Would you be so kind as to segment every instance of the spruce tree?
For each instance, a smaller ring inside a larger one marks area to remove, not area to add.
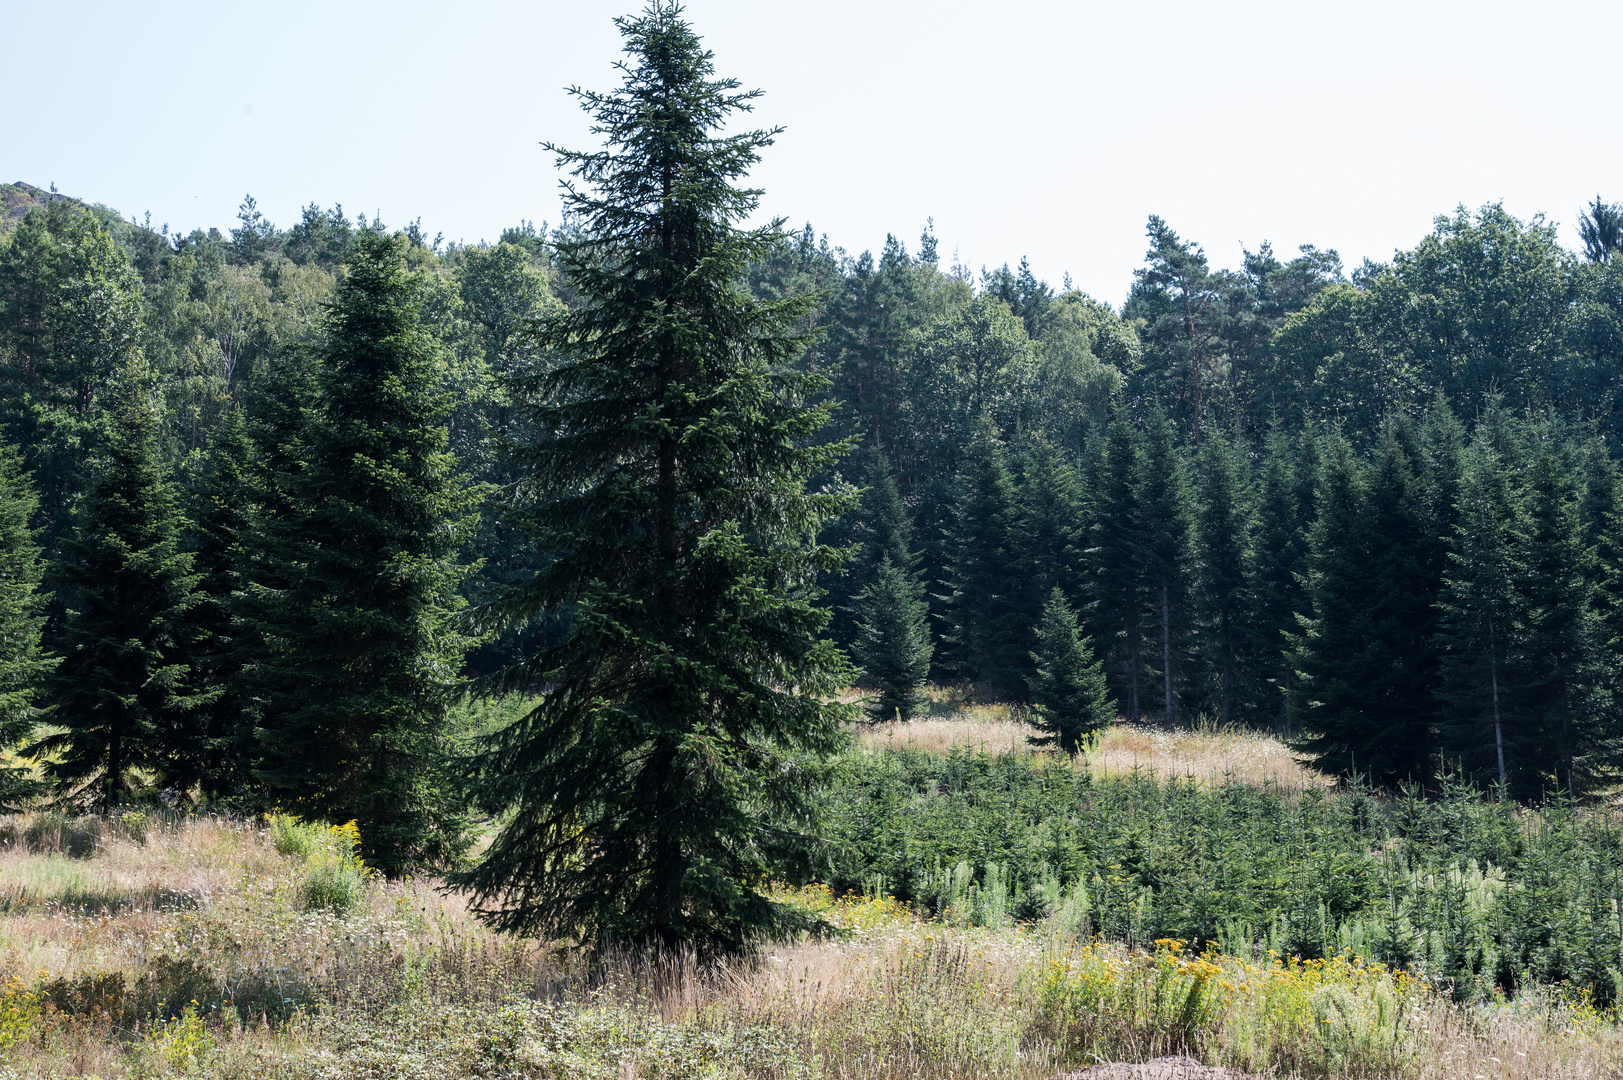
[[[1528,472],[1527,526],[1521,592],[1525,605],[1525,629],[1521,648],[1518,694],[1528,733],[1529,756],[1540,774],[1571,795],[1593,794],[1618,778],[1623,762],[1623,732],[1618,732],[1607,680],[1608,658],[1603,626],[1594,605],[1594,550],[1584,545],[1578,495],[1563,456],[1546,441],[1535,453]],[[1544,784],[1534,788],[1528,776],[1517,793],[1523,799],[1544,794]]]
[[[869,716],[876,721],[911,718],[918,710],[934,651],[926,590],[919,573],[920,555],[913,547],[911,523],[884,454],[876,451],[871,458],[855,531],[858,551],[849,575],[859,582],[852,609],[855,627],[850,652],[862,671],[864,684],[880,693],[869,705]]]
[[[1438,686],[1437,607],[1449,545],[1435,531],[1438,519],[1427,505],[1431,495],[1426,479],[1416,471],[1414,443],[1409,425],[1400,417],[1388,424],[1371,462],[1365,506],[1367,520],[1366,535],[1371,545],[1373,580],[1371,648],[1385,652],[1386,663],[1373,671],[1365,689],[1372,709],[1385,718],[1377,754],[1386,764],[1384,782],[1429,778],[1440,707],[1435,694]]]
[[[1216,429],[1209,430],[1198,456],[1199,498],[1195,513],[1199,569],[1197,583],[1202,661],[1208,676],[1210,702],[1223,724],[1233,722],[1260,659],[1252,656],[1249,647],[1254,639],[1250,628],[1257,613],[1252,587],[1251,552],[1254,512],[1247,466],[1235,445]]]
[[[1437,717],[1436,582],[1425,501],[1400,428],[1390,424],[1365,475],[1345,441],[1336,436],[1325,464],[1310,543],[1309,591],[1313,610],[1296,642],[1296,707],[1302,733],[1296,744],[1321,771],[1347,776],[1358,773],[1386,785],[1429,778]]]
[[[1364,683],[1371,673],[1366,657],[1371,651],[1370,603],[1372,590],[1370,546],[1366,531],[1365,495],[1361,469],[1348,443],[1337,434],[1329,441],[1316,500],[1316,518],[1309,536],[1309,571],[1307,584],[1312,616],[1302,616],[1300,632],[1292,637],[1296,672],[1294,711],[1302,732],[1294,745],[1321,771],[1349,776],[1358,768],[1367,774],[1376,765],[1370,748],[1380,732],[1380,717],[1373,714]],[[1385,659],[1376,651],[1375,666]]]
[[[436,343],[420,319],[421,283],[405,266],[405,241],[370,230],[357,236],[316,346],[313,395],[289,411],[306,424],[289,453],[304,459],[268,496],[271,512],[258,519],[256,563],[239,609],[259,643],[244,674],[258,715],[261,758],[257,778],[275,802],[330,821],[357,821],[366,859],[390,875],[455,858],[464,844],[464,815],[438,767],[447,746],[445,688],[455,679],[468,639],[455,625],[459,585],[470,569],[458,559],[478,493],[455,474],[444,422],[450,405],[438,388],[442,367]]]
[[[44,569],[32,520],[39,504],[19,455],[9,446],[0,442],[0,751],[11,749],[30,737],[40,715],[39,698],[45,681],[55,664],[41,649],[47,595],[40,590]],[[0,765],[0,809],[14,809],[19,801],[34,792],[24,767]]]
[[[1297,615],[1310,612],[1304,584],[1307,572],[1307,535],[1311,517],[1312,481],[1298,485],[1297,478],[1306,468],[1316,470],[1315,440],[1311,432],[1301,432],[1292,438],[1276,427],[1268,435],[1262,469],[1255,538],[1252,584],[1255,597],[1248,649],[1257,666],[1257,704],[1260,718],[1266,723],[1276,723],[1287,736],[1293,735],[1290,692],[1293,674],[1288,637],[1298,631]]]
[[[1593,587],[1593,605],[1600,620],[1603,643],[1608,650],[1615,650],[1623,636],[1618,620],[1623,614],[1623,486],[1623,476],[1603,438],[1592,434],[1584,443],[1581,468],[1583,485],[1580,508],[1583,547],[1594,554],[1589,566]]]
[[[186,493],[194,569],[198,574],[198,604],[192,618],[199,635],[194,654],[198,672],[217,693],[199,723],[199,736],[186,763],[190,780],[208,800],[242,796],[250,790],[256,750],[251,716],[243,701],[241,681],[242,664],[247,654],[237,640],[239,629],[233,621],[233,595],[239,584],[244,545],[251,540],[251,492],[252,449],[241,410],[233,406],[215,427],[210,444]]]
[[[1081,634],[1077,618],[1060,588],[1054,587],[1045,603],[1037,636],[1037,649],[1031,654],[1035,670],[1030,681],[1030,696],[1038,728],[1046,734],[1032,741],[1044,745],[1055,745],[1071,755],[1090,745],[1115,717],[1115,706],[1110,697],[1102,665],[1094,655],[1089,640]]]
[[[1144,578],[1146,553],[1142,540],[1141,520],[1143,512],[1139,497],[1142,462],[1138,438],[1124,412],[1118,411],[1111,419],[1101,466],[1095,513],[1090,530],[1089,568],[1095,638],[1111,643],[1109,661],[1116,674],[1118,693],[1130,722],[1138,723],[1143,714],[1144,680],[1143,657],[1150,605]]]
[[[871,580],[857,596],[857,635],[851,653],[863,672],[863,684],[879,692],[868,706],[869,716],[875,722],[912,719],[923,702],[923,690],[934,649],[928,626],[929,613],[922,583],[904,567],[892,561],[888,553],[882,556]]]
[[[1159,656],[1164,724],[1173,724],[1177,718],[1180,690],[1187,680],[1186,645],[1190,630],[1189,608],[1193,547],[1192,502],[1181,454],[1175,442],[1172,421],[1158,412],[1147,425],[1144,457],[1139,486],[1139,544],[1143,554],[1144,586],[1154,613],[1159,641]]]
[[[815,606],[817,577],[844,557],[814,540],[818,528],[854,501],[841,490],[807,490],[810,478],[832,470],[845,448],[816,442],[828,408],[812,404],[828,381],[796,366],[813,297],[759,302],[739,288],[745,272],[781,242],[780,222],[744,231],[759,193],[736,185],[775,132],[720,133],[754,96],[713,75],[712,58],[672,3],[617,22],[625,41],[624,82],[612,93],[577,92],[608,145],[595,153],[554,150],[575,178],[564,195],[578,233],[558,245],[558,266],[576,294],[574,308],[542,319],[537,342],[560,357],[557,367],[509,385],[536,438],[519,450],[510,507],[555,558],[529,581],[479,609],[480,624],[499,631],[568,611],[569,635],[481,684],[484,693],[538,692],[525,716],[492,736],[469,766],[471,792],[502,824],[476,865],[450,879],[470,891],[500,929],[606,945],[650,945],[712,957],[815,925],[815,919],[766,895],[764,883],[804,872],[818,820],[814,761],[845,744],[840,722],[852,711],[830,700],[853,674],[824,632],[828,615]]]
[[[1466,456],[1463,481],[1459,490],[1455,549],[1441,599],[1443,616],[1440,629],[1444,652],[1440,692],[1449,707],[1443,734],[1443,747],[1470,775],[1491,780],[1501,792],[1510,793],[1507,765],[1519,766],[1522,755],[1521,726],[1515,705],[1513,660],[1526,603],[1519,590],[1522,582],[1521,508],[1506,475],[1507,469],[1490,440],[1479,435]]]
[[[1076,469],[1044,440],[1036,439],[1025,448],[1016,490],[1008,545],[1015,577],[1014,603],[1016,619],[1027,654],[1036,644],[1036,632],[1051,590],[1058,587],[1068,596],[1082,596],[1085,585],[1083,565],[1087,543],[1083,488]],[[1028,682],[1034,671],[1028,663],[1020,666],[1020,678]]]
[[[852,537],[857,549],[848,573],[855,581],[859,590],[872,581],[882,560],[887,557],[906,573],[915,574],[919,571],[922,556],[914,547],[913,526],[890,467],[889,459],[878,450],[871,453]]]
[[[1014,519],[1014,489],[1000,444],[989,425],[981,425],[969,449],[950,546],[947,649],[944,659],[961,678],[977,682],[994,695],[1022,698],[1026,687],[1019,682],[1024,663],[1016,573],[1010,549]]]
[[[148,777],[159,787],[180,786],[193,778],[185,763],[196,753],[199,717],[216,694],[204,686],[193,663],[198,634],[190,618],[199,600],[192,557],[180,548],[185,521],[159,459],[157,418],[148,399],[144,373],[132,366],[124,375],[110,418],[110,434],[83,502],[76,508],[72,534],[63,540],[52,573],[68,610],[54,648],[62,658],[49,683],[54,731],[26,748],[28,757],[47,757],[44,772],[61,797],[104,809],[128,800]]]

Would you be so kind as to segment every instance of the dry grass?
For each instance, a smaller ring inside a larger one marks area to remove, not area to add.
[[[1168,730],[1119,723],[1108,729],[1098,746],[1086,755],[1088,767],[1098,774],[1120,774],[1139,768],[1164,778],[1189,777],[1212,784],[1231,779],[1249,786],[1273,785],[1290,790],[1329,785],[1333,781],[1302,765],[1278,738],[1270,734],[1232,729],[1213,731]]]
[[[1302,765],[1279,739],[1271,734],[1235,729],[1190,731],[1119,723],[1106,730],[1098,745],[1081,756],[1081,763],[1096,775],[1120,774],[1139,769],[1163,778],[1192,778],[1207,784],[1231,780],[1257,788],[1269,783],[1287,791],[1326,785],[1332,782]],[[1016,707],[1001,703],[974,703],[944,688],[931,688],[926,715],[912,721],[862,726],[858,731],[858,743],[867,749],[905,748],[937,753],[960,747],[1000,754],[1031,751],[1030,739],[1039,734]]]
[[[470,919],[462,901],[421,880],[370,886],[363,906],[347,917],[297,909],[300,862],[277,855],[264,831],[249,823],[181,818],[148,827],[143,838],[111,827],[87,858],[13,847],[0,852],[0,886],[28,896],[0,914],[0,1078],[209,1076],[368,1080],[465,1075],[570,1077],[576,1080],[958,1080],[1034,1080],[1092,1063],[1091,1054],[1140,1059],[1176,1049],[1277,1077],[1390,1076],[1414,1080],[1623,1079],[1623,1037],[1615,1018],[1552,996],[1462,1010],[1425,986],[1346,966],[1288,969],[1215,956],[1202,1011],[1180,1005],[1205,970],[1163,950],[1155,957],[1084,943],[1048,924],[1013,930],[958,928],[917,920],[905,906],[887,899],[835,898],[816,888],[785,895],[848,928],[846,938],[783,944],[756,962],[706,968],[626,956],[589,973],[568,953],[496,938]],[[1331,1031],[1387,1030],[1363,1015],[1377,998],[1401,1004],[1391,1023],[1396,1047],[1343,1054]],[[89,991],[112,975],[141,1009],[97,1008]]]

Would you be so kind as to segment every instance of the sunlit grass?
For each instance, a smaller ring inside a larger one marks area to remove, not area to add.
[[[1122,774],[1137,769],[1163,779],[1191,777],[1206,783],[1234,782],[1260,787],[1268,783],[1287,790],[1329,785],[1331,781],[1303,765],[1276,735],[1236,728],[1165,729],[1151,726],[1119,723],[1107,728],[1097,744],[1082,755],[1078,763],[1097,775]],[[1031,739],[1040,733],[1027,722],[1026,712],[1007,703],[973,701],[964,691],[945,687],[929,687],[924,715],[911,721],[864,725],[857,729],[858,744],[868,750],[909,749],[941,754],[956,747],[997,754],[1033,752]]]

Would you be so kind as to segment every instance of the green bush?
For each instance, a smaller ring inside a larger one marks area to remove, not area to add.
[[[327,827],[320,823],[305,822],[293,815],[271,814],[268,821],[271,840],[278,853],[284,856],[294,856],[307,859],[327,845]]]
[[[270,820],[273,842],[280,854],[304,857],[306,863],[304,875],[299,885],[299,905],[306,911],[326,910],[341,915],[355,910],[364,898],[372,873],[359,856],[360,834],[355,822],[331,826],[304,822],[288,815],[273,815]]]
[[[832,891],[896,896],[952,923],[994,927],[1051,916],[1082,935],[1139,944],[1160,939],[1181,939],[1243,955],[1354,956],[1416,970],[1464,1000],[1482,999],[1532,983],[1578,987],[1603,1008],[1623,1000],[1623,923],[1623,822],[1609,810],[1584,810],[1559,802],[1528,812],[1452,783],[1435,799],[1413,791],[1391,799],[1362,789],[1287,791],[1132,774],[1097,777],[1058,756],[890,750],[853,754],[838,764],[824,799],[833,847]]]

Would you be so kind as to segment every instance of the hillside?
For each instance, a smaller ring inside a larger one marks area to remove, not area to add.
[[[33,209],[42,208],[53,202],[66,202],[82,205],[81,200],[39,188],[21,181],[10,184],[0,184],[0,237],[10,233],[24,216]]]

